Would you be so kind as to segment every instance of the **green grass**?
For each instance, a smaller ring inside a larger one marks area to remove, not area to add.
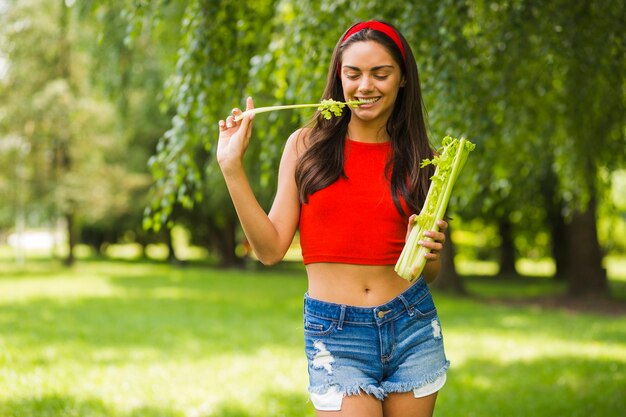
[[[81,262],[69,271],[53,262],[31,261],[24,267],[16,267],[7,262],[0,264],[0,417],[62,417],[221,417],[314,416],[306,391],[307,377],[303,348],[301,314],[306,281],[302,267],[285,264],[279,267],[246,271],[227,271],[200,266],[174,268],[163,264],[99,261]],[[616,416],[626,408],[626,323],[624,316],[575,313],[562,309],[543,309],[534,305],[493,303],[477,297],[463,298],[434,293],[443,325],[447,354],[452,363],[448,381],[438,398],[437,417],[528,416]],[[560,287],[541,277],[500,284],[496,279],[470,278],[467,283],[472,293],[501,297],[558,293]]]

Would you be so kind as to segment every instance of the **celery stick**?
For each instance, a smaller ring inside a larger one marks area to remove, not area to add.
[[[368,103],[368,100],[357,100],[345,102],[336,101],[331,99],[323,100],[319,103],[285,105],[281,105],[256,108],[244,111],[243,113],[235,117],[234,120],[237,121],[241,120],[247,115],[267,112],[271,111],[291,109],[306,108],[316,107],[326,119],[330,119],[334,116],[341,116],[343,109],[346,105],[353,107]]]
[[[470,153],[476,146],[464,138],[458,139],[447,136],[442,141],[442,148],[437,156],[431,160],[422,161],[421,167],[431,164],[436,165],[435,173],[431,178],[431,184],[423,207],[408,237],[402,252],[395,267],[396,272],[402,277],[412,282],[420,276],[426,263],[425,255],[430,251],[417,243],[421,240],[431,239],[424,237],[424,232],[430,230],[438,230],[436,222],[444,217],[454,185]]]

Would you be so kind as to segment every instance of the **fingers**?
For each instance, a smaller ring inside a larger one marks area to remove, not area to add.
[[[232,128],[238,125],[239,123],[235,121],[233,116],[231,115],[226,118],[226,120],[219,120],[218,125],[220,132],[222,132]]]
[[[245,131],[245,137],[250,137],[251,133],[252,126],[252,122],[254,118],[254,114],[250,114],[249,116],[245,117],[244,118],[241,122],[240,128],[241,128],[244,133]]]
[[[443,248],[443,244],[444,242],[440,240],[431,240],[432,238],[430,239],[423,239],[418,242],[419,244],[420,245],[424,247],[435,251],[439,251]],[[425,237],[430,237],[426,231],[424,234]]]
[[[432,231],[425,231],[424,234],[425,239],[419,241],[419,244],[424,247],[430,249],[430,252],[425,255],[426,259],[433,260],[439,259],[441,251],[446,240],[445,231],[448,227],[448,223],[442,220],[438,220],[437,225],[439,231],[430,230]]]
[[[241,119],[240,121],[235,120],[235,116],[241,114],[242,112],[238,109],[233,109],[232,114],[233,115],[228,116],[225,121],[223,120],[219,120],[218,125],[220,129],[220,131],[223,131],[237,127],[242,124],[241,123]]]
[[[233,108],[230,115],[224,120],[219,120],[218,125],[221,131],[223,131],[241,125],[246,118],[246,117],[241,116],[245,113],[241,109],[237,108]],[[253,98],[247,96],[246,103],[246,111],[254,108]],[[249,124],[245,124],[246,128],[249,129]],[[254,115],[250,115],[248,118],[252,119]]]
[[[251,97],[247,97],[246,104],[246,110],[250,110],[254,108],[254,103],[252,98]]]
[[[429,252],[425,253],[424,257],[425,256],[427,260],[436,260],[440,258],[440,254],[443,247],[442,243],[426,240],[424,240],[419,242],[420,245],[424,247],[429,249]]]

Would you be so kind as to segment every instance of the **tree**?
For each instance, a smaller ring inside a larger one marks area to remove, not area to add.
[[[77,5],[79,18],[90,23],[99,42],[91,42],[89,51],[93,64],[91,71],[91,81],[111,102],[115,103],[116,117],[120,126],[120,137],[124,151],[117,159],[126,175],[118,184],[122,192],[115,195],[115,206],[106,218],[95,219],[87,225],[87,238],[99,251],[105,243],[112,243],[122,238],[133,239],[144,247],[149,243],[160,242],[171,243],[170,230],[155,233],[142,227],[143,212],[149,204],[148,192],[152,184],[151,177],[147,169],[149,159],[155,151],[158,140],[169,129],[172,111],[164,100],[164,88],[166,79],[175,68],[175,55],[180,39],[179,28],[185,6],[177,2],[159,1],[151,7],[134,7],[137,3],[129,1],[109,2],[84,1]],[[154,19],[153,24],[144,24],[150,19]],[[175,259],[175,255],[171,249],[170,258]]]
[[[211,230],[217,237],[212,242],[224,242],[228,247],[219,247],[223,263],[231,263],[235,258],[229,254],[234,250],[234,245],[226,243],[238,241],[238,230],[231,225],[237,224],[236,215],[229,202],[223,181],[214,175],[207,176],[215,162],[211,156],[213,138],[217,137],[217,120],[239,104],[234,100],[243,97],[250,75],[248,62],[259,50],[267,45],[271,26],[267,25],[274,10],[274,1],[238,4],[227,2],[194,0],[187,3],[182,24],[182,45],[178,55],[175,74],[171,77],[167,91],[169,100],[176,109],[170,128],[161,139],[150,165],[155,181],[151,197],[152,202],[146,213],[145,226],[157,230],[164,225],[172,226],[174,220],[171,216],[178,205],[188,209],[201,202],[211,201],[205,208],[214,207],[207,219]],[[250,150],[250,158],[258,154],[257,145]],[[225,101],[223,97],[226,90],[232,101]]]
[[[5,44],[8,69],[4,80],[4,99],[1,107],[5,117],[2,128],[5,135],[21,138],[27,145],[28,152],[24,156],[24,188],[20,193],[27,211],[37,214],[42,222],[54,222],[59,217],[65,220],[69,242],[69,252],[65,260],[68,265],[74,262],[73,253],[81,223],[106,218],[115,208],[122,195],[126,174],[117,157],[124,153],[119,138],[114,110],[108,101],[93,89],[88,76],[90,60],[84,43],[90,34],[76,17],[75,10],[64,1],[60,0],[54,3],[42,1],[14,2],[9,5],[6,13],[2,15],[3,23],[0,33]]]
[[[541,232],[550,218],[553,253],[561,272],[566,258],[592,268],[584,276],[578,273],[586,268],[571,267],[570,289],[574,293],[584,286],[601,292],[605,286],[600,264],[602,255],[596,242],[591,250],[571,257],[582,245],[568,248],[569,257],[559,251],[564,235],[580,243],[583,231],[591,242],[597,241],[594,206],[606,188],[603,172],[612,170],[624,161],[624,98],[610,91],[623,87],[624,45],[620,19],[625,7],[617,2],[590,0],[571,5],[563,0],[470,1],[352,2],[339,0],[260,2],[254,14],[247,5],[234,7],[225,2],[193,0],[188,2],[182,27],[183,41],[169,96],[176,108],[170,131],[162,138],[151,165],[156,180],[147,225],[165,224],[177,203],[186,207],[212,200],[211,207],[230,207],[223,188],[205,189],[213,174],[210,139],[217,136],[215,121],[225,116],[246,95],[254,95],[258,105],[317,101],[323,88],[328,60],[341,30],[356,21],[375,17],[390,20],[403,31],[416,54],[435,143],[446,134],[466,135],[478,144],[450,202],[451,212],[468,218],[493,217],[506,236]],[[303,113],[257,118],[255,135],[246,165],[257,182],[253,184],[264,206],[268,206],[280,151],[288,134],[305,120]],[[506,267],[513,270],[514,239],[505,238]]]
[[[624,97],[612,91],[624,85],[623,72],[624,65],[623,4],[599,0],[580,1],[573,5],[567,1],[540,1],[502,2],[497,8],[486,2],[476,2],[484,39],[499,47],[502,53],[494,53],[492,73],[503,72],[512,76],[504,82],[505,89],[500,101],[507,112],[516,116],[515,124],[508,125],[502,136],[511,139],[506,163],[515,166],[515,159],[525,158],[534,172],[546,172],[539,163],[546,161],[552,165],[556,179],[555,202],[562,205],[568,225],[570,272],[569,285],[570,293],[577,295],[588,293],[606,293],[608,289],[596,227],[596,205],[607,185],[600,172],[615,170],[624,160],[625,140],[623,130],[625,118]],[[557,217],[553,239],[562,234]],[[514,178],[515,172],[509,171],[509,178]],[[536,182],[533,190],[542,189]]]
[[[446,229],[446,240],[441,255],[441,267],[438,278],[430,285],[436,288],[458,294],[466,294],[467,291],[463,282],[456,270],[454,259],[456,250],[454,243],[451,239],[451,228]]]

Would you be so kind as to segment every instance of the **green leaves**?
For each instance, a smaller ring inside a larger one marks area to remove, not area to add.
[[[341,116],[344,108],[347,105],[351,107],[357,107],[360,105],[366,103],[363,101],[357,101],[341,102],[330,99],[325,99],[327,100],[322,100],[320,105],[318,109],[321,113],[325,119],[330,120],[334,116]]]

